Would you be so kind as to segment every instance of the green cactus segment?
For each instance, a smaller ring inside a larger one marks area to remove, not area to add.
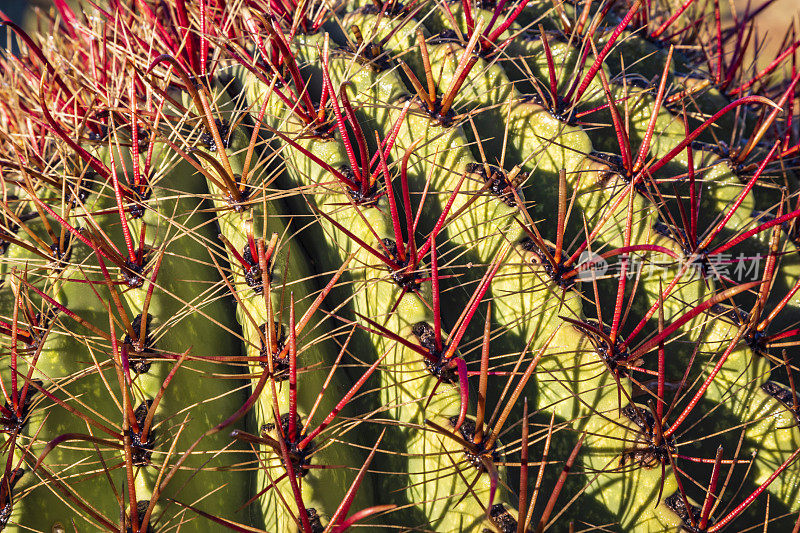
[[[378,282],[368,275],[377,259],[351,239],[341,228],[345,228],[380,250],[379,240],[392,238],[383,214],[387,207],[384,200],[379,206],[344,208],[351,199],[340,192],[339,186],[332,183],[333,177],[329,175],[314,162],[305,157],[299,147],[287,147],[282,154],[287,164],[287,173],[293,181],[292,187],[300,186],[307,187],[313,204],[326,215],[320,215],[319,221],[327,246],[316,246],[313,253],[324,270],[334,270],[354,252],[348,271],[353,283],[358,284],[361,288],[355,291],[352,301],[354,312],[369,317],[377,317],[383,322],[382,317],[389,317],[392,303],[397,300],[397,292],[387,283]],[[317,142],[299,139],[300,146],[308,150],[313,149],[314,154],[334,168],[346,168],[348,160],[341,143],[337,141]],[[263,103],[263,87],[254,84],[249,87],[247,100],[260,107]],[[380,335],[372,335],[376,344],[371,348],[377,356],[386,351],[387,344]],[[290,113],[277,107],[276,117],[288,116],[285,126],[293,127]],[[264,509],[275,509],[277,502],[266,501]],[[333,494],[328,489],[327,494],[332,499],[341,500],[341,495]],[[371,496],[369,485],[359,491]],[[356,501],[364,508],[370,506],[364,501]],[[351,345],[348,349],[358,352],[357,345]],[[285,497],[291,493],[281,490]],[[390,327],[395,327],[394,317]]]
[[[463,446],[451,438],[431,429],[430,422],[460,435],[453,427],[458,418],[460,401],[458,385],[444,381],[438,384],[417,353],[403,346],[398,346],[387,359],[387,365],[393,369],[386,391],[387,400],[400,407],[396,411],[406,439],[409,477],[406,492],[409,501],[416,502],[427,522],[424,526],[442,532],[481,532],[490,525],[486,511],[490,496],[490,477],[483,471],[478,459],[467,454]],[[474,431],[474,422],[467,420],[462,430]],[[409,339],[416,339],[409,327],[401,331]]]
[[[365,41],[375,43],[385,40],[384,49],[394,51],[413,50],[416,44],[416,30],[421,30],[427,35],[426,25],[418,21],[419,17],[412,18],[405,24],[398,23],[403,20],[404,14],[393,15],[388,13],[381,17],[371,6],[360,8],[353,7],[342,15],[342,27],[351,31],[356,26],[362,34]],[[422,66],[415,54],[408,54],[407,58],[401,57],[414,66]],[[352,39],[353,35],[348,35],[348,39]]]
[[[553,191],[557,188],[557,174],[562,169],[566,170],[569,181],[583,180],[582,171],[585,166],[587,156],[593,152],[592,143],[588,136],[579,128],[567,125],[552,116],[548,110],[533,102],[522,101],[511,105],[504,119],[507,126],[507,154],[509,163],[521,164],[525,170],[530,171],[531,179],[524,185],[530,199],[541,198],[541,204],[558,197]],[[537,209],[543,209],[534,207],[534,213],[538,215]]]
[[[361,122],[361,126],[366,135],[376,131],[384,135],[392,130],[391,113],[392,108],[398,106],[401,97],[405,95],[405,87],[395,71],[375,72],[381,67],[357,61],[361,56],[339,51],[339,55],[331,58],[328,65],[330,76],[335,88],[341,86],[345,90],[352,100],[360,104],[357,114]],[[371,144],[375,142],[374,134],[367,140]]]
[[[583,453],[586,476],[592,480],[587,492],[617,516],[623,531],[662,532],[680,532],[682,526],[680,518],[662,501],[654,507],[652,503],[656,501],[660,492],[666,496],[676,492],[677,484],[669,466],[662,472],[660,459],[628,450],[646,445],[647,439],[643,439],[643,428],[623,414],[616,417],[617,406],[607,413],[607,417],[592,417],[586,429],[588,435]],[[630,403],[623,413],[634,413]],[[639,406],[638,411],[642,414],[646,410]]]
[[[436,381],[417,354],[406,354],[402,368],[410,368],[399,373],[400,361],[394,361],[394,353],[405,349],[397,346],[384,335],[371,334],[372,342],[378,356],[387,355],[383,364],[389,371],[382,373],[381,402],[388,410],[392,417],[411,428],[403,430],[402,445],[399,449],[413,451],[407,461],[408,483],[407,496],[411,502],[427,502],[419,494],[435,492],[448,495],[448,499],[436,498],[432,502],[416,505],[430,523],[457,531],[462,525],[479,531],[485,519],[485,513],[475,496],[488,503],[488,477],[475,468],[474,473],[482,477],[482,486],[469,491],[461,478],[460,467],[442,469],[442,463],[432,470],[431,457],[438,462],[446,461],[460,445],[442,442],[443,437],[430,430],[414,429],[415,425],[422,426],[424,421],[419,419],[419,404],[428,397],[416,393],[411,400],[404,395],[405,388],[433,390]],[[343,202],[351,202],[346,193],[337,192],[335,187],[310,196],[319,211],[326,213],[319,221],[338,252],[337,262],[341,263],[351,250],[355,252],[350,273],[356,285],[352,302],[355,313],[368,317],[377,317],[379,324],[391,331],[403,331],[418,323],[431,322],[429,309],[413,292],[402,296],[399,287],[385,272],[375,267],[377,259],[349,236],[354,236],[378,250],[382,250],[386,242],[394,242],[387,217],[388,207],[386,200],[381,198],[375,205],[352,206],[349,210],[342,209]],[[293,163],[309,161],[296,146],[284,150],[290,173],[303,186],[314,186],[331,178],[322,168],[293,167]],[[381,97],[394,98],[399,94],[398,84],[374,79],[369,71],[363,70],[356,74],[354,83],[357,88],[381,93]],[[343,166],[347,160],[339,141],[313,143],[313,153],[335,168]],[[398,119],[390,114],[392,120],[370,114],[371,109],[362,109],[368,121],[389,124]],[[448,385],[443,387],[454,391],[458,403],[437,401],[452,411],[461,402],[457,387]],[[330,66],[332,79],[337,80],[344,73],[333,59]],[[397,139],[411,137],[412,130],[403,122]],[[449,500],[455,494],[466,497],[459,505],[453,506]],[[256,106],[262,104],[255,88],[251,93]],[[463,146],[467,143],[457,136],[450,145]],[[458,151],[457,160],[469,158],[469,152]],[[449,414],[433,417],[438,423],[449,419]],[[459,457],[454,459],[458,465],[463,460]],[[311,143],[305,143],[306,149],[312,149]],[[439,412],[435,405],[430,412]],[[445,185],[437,182],[436,187]]]
[[[712,317],[705,329],[701,350],[711,356],[705,375],[712,371],[726,353],[728,354],[708,388],[705,398],[723,405],[746,425],[743,429],[745,441],[741,456],[746,458],[749,453],[753,454],[753,483],[761,485],[800,445],[800,431],[797,424],[797,415],[792,410],[791,402],[786,403],[788,387],[770,379],[771,365],[769,359],[749,346],[746,339],[738,339],[739,326],[729,314]],[[780,501],[786,502],[792,511],[800,510],[800,475],[795,468],[790,470],[770,484],[767,490]]]
[[[512,177],[493,165],[482,165],[472,159],[467,139],[460,128],[440,128],[428,114],[418,98],[412,98],[411,106],[400,126],[394,150],[395,161],[401,160],[405,151],[414,147],[408,169],[410,185],[416,190],[438,191],[430,201],[436,205],[435,213],[442,213],[446,205],[452,200],[449,213],[454,220],[445,225],[445,232],[450,241],[464,246],[478,244],[475,254],[479,261],[488,262],[495,256],[503,242],[514,240],[522,233],[512,217],[518,212],[517,201],[510,189],[517,188],[513,182],[523,180],[517,169]],[[400,102],[407,101],[405,86],[394,71],[376,72],[363,68],[348,78],[333,61],[331,77],[354,84],[358,100],[362,103],[361,113],[367,117],[365,129],[374,124],[384,127],[383,131],[390,131],[401,116]],[[432,68],[441,73],[441,84],[453,76],[458,60],[458,48],[443,44],[430,46],[429,52]],[[497,75],[502,75],[501,71],[481,74],[484,84],[469,84],[469,90],[482,93],[486,87],[490,94],[482,94],[483,98],[501,101],[508,97],[510,87],[495,89],[490,81]],[[351,14],[346,18],[349,23],[370,27],[377,25],[371,16]],[[431,231],[436,220],[429,216],[423,219],[422,231]],[[375,101],[393,103],[391,107],[374,106]],[[418,54],[411,54],[406,59],[421,63]]]
[[[30,527],[44,531],[74,523],[79,527],[102,527],[119,519],[122,503],[113,490],[125,486],[125,471],[117,466],[123,459],[121,444],[122,396],[117,372],[122,369],[104,336],[108,334],[110,296],[90,248],[66,233],[60,261],[48,261],[17,244],[11,244],[5,258],[10,268],[5,274],[2,287],[4,297],[9,296],[9,308],[4,310],[4,320],[12,321],[14,296],[18,290],[23,306],[31,305],[37,312],[37,341],[29,345],[17,341],[18,393],[22,392],[29,371],[33,381],[68,407],[64,407],[38,391],[35,383],[28,384],[27,398],[32,404],[22,412],[27,418],[18,426],[17,447],[12,460],[19,461],[24,474],[16,485],[15,504],[6,530],[28,532]],[[53,210],[74,224],[88,212],[101,223],[109,219],[106,215],[93,215],[108,206],[109,189],[104,186],[99,193],[82,197],[78,206],[58,207]],[[33,247],[50,239],[40,217],[21,224],[15,237]],[[48,448],[48,443],[68,433],[79,436],[57,444],[46,456],[39,470],[32,470],[38,459]],[[71,413],[70,408],[104,425],[112,434],[103,431]],[[19,200],[34,213],[38,204],[21,190]],[[54,195],[48,191],[36,191],[39,200],[50,201]],[[7,388],[11,383],[11,371],[3,369],[3,382]],[[59,312],[58,305],[67,308],[77,316],[78,320]],[[93,502],[94,514],[88,515],[81,502]],[[102,440],[96,445],[80,437],[88,434]],[[107,476],[103,473],[108,463],[118,467]],[[18,326],[25,325],[23,310],[19,310]],[[49,226],[61,229],[53,218],[47,217]],[[80,321],[84,321],[97,329],[86,328]],[[40,291],[48,298],[40,298],[36,291]],[[3,428],[11,434],[12,425]],[[19,281],[25,277],[29,286]]]
[[[421,220],[420,231],[429,232],[434,229],[440,213],[447,211],[447,216],[443,231],[447,242],[463,247],[470,246],[475,257],[483,264],[491,260],[505,242],[516,240],[522,233],[519,225],[514,222],[514,215],[518,212],[517,201],[510,189],[516,188],[504,171],[494,166],[484,165],[475,161],[470,151],[462,130],[457,127],[443,127],[433,121],[427,113],[415,100],[402,125],[395,148],[395,153],[400,156],[414,144],[408,166],[408,177],[411,186],[417,191],[427,190],[431,191],[426,199],[425,213],[432,212],[438,214]],[[496,193],[500,198],[493,198]]]
[[[208,250],[215,237],[204,199],[208,192],[204,183],[196,178],[190,165],[183,161],[157,179],[143,217],[132,222],[131,231],[137,235],[143,223],[147,228],[147,246],[154,250],[152,260],[160,264],[148,305],[144,310],[150,283],[123,293],[132,317],[141,317],[146,310],[147,331],[143,357],[150,369],[136,375],[134,383],[149,400],[156,396],[180,355],[188,352],[188,358],[172,378],[158,407],[154,429],[166,450],[176,438],[179,449],[188,449],[206,430],[222,422],[245,401],[244,380],[212,380],[204,387],[195,386],[198,377],[215,373],[232,376],[240,372],[234,365],[203,361],[203,357],[232,358],[239,356],[240,344],[233,333],[238,329],[233,318],[233,308],[220,291],[219,275],[210,258]],[[245,457],[229,446],[229,438],[222,432],[201,440],[162,494],[198,508],[214,516],[240,521],[246,516],[216,494],[220,489],[235,500],[247,501],[250,487],[250,474],[245,471],[233,472]],[[154,489],[158,471],[155,464],[141,472],[151,493]],[[205,531],[209,524],[204,520],[192,520],[181,526]],[[182,418],[188,414],[191,418],[184,426]],[[147,351],[154,351],[150,360]]]
[[[121,450],[100,444],[98,453],[91,442],[75,441],[61,443],[48,455],[40,470],[32,473],[29,468],[17,486],[18,494],[9,531],[26,531],[30,528],[50,532],[57,524],[67,527],[74,522],[78,526],[100,528],[102,523],[66,498],[65,492],[92,504],[98,515],[108,521],[117,521],[121,506],[114,493],[114,488],[124,486],[125,471],[119,468],[111,472],[111,481],[104,475],[99,480],[95,474],[104,472],[104,464],[118,464],[123,456]],[[31,378],[43,381],[43,387],[72,408],[79,410],[115,429],[122,418],[118,401],[122,399],[114,366],[110,363],[110,354],[98,344],[94,333],[84,328],[76,328],[71,318],[60,316],[45,341]],[[63,407],[49,400],[43,401],[31,415],[20,441],[25,446],[30,446],[30,452],[25,457],[25,464],[32,468],[49,441],[66,434],[88,434],[86,423]],[[108,316],[102,302],[82,284],[68,282],[54,281],[59,301],[84,320],[100,326],[108,323]],[[63,276],[80,280],[81,273],[76,267],[63,270]],[[97,438],[115,440],[102,432],[93,430]],[[53,478],[60,480],[61,487],[52,482]]]
[[[560,317],[584,322],[579,294],[572,290],[565,291],[551,282],[538,254],[518,246],[516,254],[499,272],[493,286],[496,319],[507,325],[508,330],[526,342],[532,352],[543,351],[537,368],[535,394],[537,409],[554,413],[559,420],[571,421],[575,430],[587,434],[581,455],[587,484],[586,494],[611,512],[627,530],[658,531],[679,525],[677,516],[662,504],[654,508],[648,505],[659,490],[662,472],[657,459],[629,452],[649,445],[645,424],[638,426],[636,415],[644,420],[644,408],[634,409],[631,403],[622,410],[619,402],[631,397],[631,386],[627,378],[621,375],[619,386],[608,369],[609,361],[604,361],[600,343]],[[670,495],[676,488],[668,467],[665,476],[664,494]],[[618,395],[620,385],[624,391]]]
[[[294,299],[297,322],[309,310],[316,297],[316,289],[303,248],[294,238],[280,245],[274,256],[269,259],[270,295],[266,297],[253,287],[264,289],[260,278],[246,281],[244,269],[229,249],[228,260],[234,273],[233,278],[240,300],[236,315],[244,333],[246,354],[253,362],[250,367],[255,385],[267,369],[265,357],[272,357],[276,366],[287,364],[288,356],[284,349],[280,362],[272,349],[266,346],[265,328],[271,319],[276,326],[278,351],[288,344],[289,294]],[[338,370],[325,390],[326,380],[338,353],[327,322],[313,318],[298,339],[298,365],[303,379],[297,390],[297,410],[304,425],[321,392],[326,390],[316,409],[309,431],[335,408],[338,394],[347,389],[345,374]],[[222,211],[217,218],[221,232],[238,253],[244,255],[250,246],[250,238],[258,239],[270,235],[288,235],[287,224],[295,224],[275,191],[270,186],[270,175],[258,167],[249,177],[248,208],[241,213],[231,208],[227,199],[214,195],[215,206]],[[315,509],[320,517],[331,517],[344,494],[329,490],[331,486],[347,488],[352,483],[365,455],[350,445],[354,432],[340,429],[327,430],[319,438],[335,440],[312,451],[310,457],[311,465],[330,465],[334,468],[300,471],[305,467],[297,467],[297,475],[303,474],[301,488],[306,507]],[[280,474],[282,459],[272,447],[263,446],[257,476],[258,491],[266,491],[259,501],[265,527],[269,530],[288,530],[295,526],[293,496],[289,481],[285,477],[272,488]],[[275,377],[277,396],[273,401],[273,390],[269,384],[263,390],[254,410],[258,432],[271,433],[266,427],[276,427],[273,405],[277,402],[279,414],[288,416],[290,405],[289,388],[285,381],[289,369],[280,367],[280,376]],[[230,132],[226,154],[235,176],[243,175],[249,139],[240,128]],[[371,507],[373,499],[371,481],[368,477],[363,482],[354,502],[357,509]],[[226,94],[219,92],[216,101],[227,124],[235,124],[237,117]],[[346,408],[341,416],[350,414],[351,408]],[[283,297],[284,309],[279,308]]]
[[[517,83],[519,90],[529,94],[538,94],[529,74],[545,83],[547,88],[545,96],[552,101],[552,94],[550,94],[550,71],[542,35],[537,31],[522,32],[519,39],[513,39],[505,49],[510,59],[502,63],[509,76]],[[544,35],[556,70],[554,77],[556,81],[557,96],[563,99],[574,85],[580,81],[580,75],[585,75],[587,68],[595,58],[591,52],[587,57],[587,65],[581,70],[577,69],[581,51],[559,34],[546,31]],[[589,84],[579,103],[579,110],[587,110],[607,104],[599,73]],[[608,80],[614,79],[605,62],[601,67]],[[589,115],[589,122],[593,121],[594,115]]]

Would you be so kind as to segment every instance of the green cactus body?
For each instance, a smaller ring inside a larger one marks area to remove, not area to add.
[[[270,320],[267,305],[273,306],[273,320],[288,324],[288,309],[279,309],[281,299],[287,308],[290,293],[295,301],[295,313],[298,320],[311,308],[316,291],[302,246],[292,241],[281,245],[276,256],[270,260],[273,269],[270,273],[272,290],[267,303],[264,296],[249,286],[235,257],[229,253],[228,259],[231,264],[243,307],[237,307],[237,318],[243,330],[247,355],[254,360],[272,352],[263,346],[264,325]],[[343,435],[311,452],[311,463],[336,467],[325,470],[312,470],[302,477],[302,494],[308,508],[314,508],[320,517],[331,517],[344,493],[329,490],[331,486],[347,488],[352,482],[364,456],[359,451],[351,449],[349,442],[355,433],[345,427]],[[239,253],[248,246],[248,228],[258,239],[264,230],[279,235],[287,234],[286,225],[297,222],[287,219],[281,200],[271,190],[258,169],[249,194],[252,199],[250,209],[238,214],[224,200],[215,195],[215,205],[225,213],[217,218],[221,232]],[[330,337],[328,322],[317,324],[312,320],[309,333],[305,332],[298,339],[298,367],[309,369],[302,372],[302,386],[298,388],[298,412],[304,425],[321,391],[337,354],[336,348]],[[282,460],[272,448],[264,446],[257,475],[257,486],[267,491],[259,500],[265,527],[269,530],[290,530],[296,522],[292,517],[292,492],[288,479],[284,478],[274,489],[268,489],[280,475]],[[242,175],[249,139],[238,129],[232,132],[226,153],[235,174]],[[314,411],[317,423],[333,409],[337,401],[336,395],[346,390],[344,374],[337,373]],[[267,384],[256,405],[254,413],[259,433],[268,425],[275,427],[272,390]],[[280,380],[277,384],[277,403],[279,412],[283,415],[289,414],[289,388],[286,382]],[[372,499],[371,480],[367,479],[356,497],[356,505],[368,508]],[[250,365],[255,384],[266,369],[262,364],[254,363]],[[225,96],[219,94],[222,109],[230,109]],[[284,338],[279,340],[284,346],[288,339]],[[251,217],[257,222],[250,228]],[[236,120],[232,114],[227,120]]]
[[[679,521],[673,512],[660,504],[655,509],[642,504],[652,500],[651,490],[659,491],[662,470],[644,462],[653,460],[633,455],[627,459],[628,450],[640,447],[641,431],[633,421],[623,415],[619,403],[631,394],[627,378],[620,378],[625,391],[620,397],[613,377],[591,339],[559,317],[582,319],[579,294],[575,291],[562,289],[551,282],[548,275],[542,268],[537,254],[518,247],[517,255],[504,266],[493,286],[496,304],[495,317],[529,345],[531,351],[544,350],[536,375],[535,397],[538,408],[547,412],[554,412],[557,419],[571,421],[576,430],[586,432],[587,437],[584,445],[593,451],[582,455],[587,486],[586,493],[619,518],[625,530],[660,531],[679,525]],[[668,495],[677,488],[667,480],[664,489]]]
[[[401,380],[392,376],[397,370],[385,375],[389,380],[381,383],[381,404],[389,407],[388,412],[394,419],[412,427],[403,431],[401,450],[413,450],[405,467],[410,473],[406,491],[410,502],[422,501],[419,510],[426,519],[443,527],[460,527],[479,528],[484,520],[484,511],[476,501],[476,497],[488,501],[488,481],[483,474],[482,488],[473,487],[470,494],[459,473],[460,468],[442,470],[442,461],[455,452],[452,443],[445,443],[428,431],[415,430],[412,426],[422,424],[424,420],[418,420],[419,402],[426,399],[428,395],[416,394],[412,399],[406,397],[407,387],[418,388],[426,383],[423,389],[430,391],[437,382],[415,354],[415,361],[409,370],[400,372]],[[381,325],[393,331],[398,331],[423,321],[431,322],[428,308],[413,294],[405,294],[399,303],[395,314],[385,304],[396,301],[400,289],[382,271],[374,267],[376,259],[359,247],[336,226],[321,219],[321,225],[328,228],[342,255],[352,249],[358,251],[353,261],[365,264],[350,270],[356,284],[364,286],[356,289],[353,304],[355,311],[363,316],[378,317],[392,317],[391,321],[379,320]],[[393,239],[386,218],[387,205],[382,201],[376,206],[341,209],[343,194],[332,192],[314,196],[316,204],[350,232],[377,248],[376,236],[387,241]],[[354,82],[359,96],[365,94],[360,90],[381,92],[381,97],[394,98],[400,91],[397,84],[375,79],[372,72],[363,69]],[[374,347],[378,355],[393,353],[403,348],[393,347],[382,335],[372,335]],[[442,496],[430,501],[420,499],[421,494],[431,493],[468,495],[455,508]],[[371,109],[361,109],[371,121],[387,124],[386,118],[370,114]],[[306,172],[295,169],[292,173],[304,180],[320,171]],[[401,363],[390,356],[383,364],[392,370]],[[334,61],[331,66],[331,77],[341,76],[338,64]],[[458,407],[449,401],[435,400],[452,411]],[[325,148],[341,146],[337,142],[329,141],[321,145]],[[445,413],[435,418],[438,422],[449,419],[449,415]],[[401,129],[400,136],[411,136],[410,130]],[[457,388],[449,384],[445,389],[453,389],[459,402]],[[322,157],[329,165],[337,159]],[[314,153],[320,155],[318,143],[314,147]],[[435,456],[436,468],[429,462]],[[433,412],[438,412],[439,408],[432,406]],[[342,154],[339,161],[345,160]]]
[[[45,397],[31,383],[27,392],[33,403],[17,439],[27,447],[26,454],[17,449],[14,460],[22,459],[25,472],[17,485],[20,493],[7,526],[12,531],[45,530],[74,523],[99,528],[106,521],[119,519],[121,504],[111,486],[121,487],[125,476],[124,468],[118,468],[124,454],[118,447],[122,441],[87,423],[64,407]],[[122,395],[113,357],[102,339],[94,332],[62,313],[51,303],[32,294],[33,301],[41,301],[43,325],[50,331],[42,331],[37,342],[39,354],[33,369],[29,356],[19,357],[19,389],[25,383],[24,377],[30,370],[32,379],[42,381],[41,387],[74,409],[98,420],[107,428],[118,433],[122,418]],[[12,275],[6,271],[3,289],[12,293],[9,317],[13,312],[13,295],[15,290],[23,291],[20,281],[25,270],[30,270],[29,282],[58,303],[101,331],[108,332],[109,312],[105,302],[112,301],[89,248],[67,234],[65,264],[45,262],[37,255],[13,243],[9,248],[7,258],[17,271]],[[90,195],[79,205],[71,209],[69,217],[73,224],[83,214],[96,212],[108,206],[109,190],[103,186],[99,193]],[[18,232],[21,241],[33,244],[32,235],[47,239],[41,219],[34,219]],[[76,434],[80,437],[58,444],[46,457],[40,471],[30,471],[50,442],[65,434]],[[96,445],[79,438],[88,434],[112,444],[101,442]],[[90,502],[95,514],[88,516],[78,502]],[[39,198],[48,201],[54,196],[45,191]],[[105,214],[94,217],[99,223],[109,220]],[[4,383],[9,383],[10,374],[3,370]],[[35,210],[34,200],[27,199],[25,203]],[[110,463],[117,469],[104,472]],[[60,215],[68,216],[66,209],[60,209]],[[47,320],[49,309],[54,318]]]
[[[137,233],[141,224],[148,225],[148,246],[163,253],[153,292],[147,308],[149,334],[153,339],[150,349],[169,354],[168,359],[151,363],[151,368],[138,376],[134,381],[148,399],[155,397],[172,368],[173,358],[188,351],[189,357],[172,379],[158,408],[154,430],[166,449],[180,431],[178,447],[187,448],[203,435],[205,430],[224,421],[237,406],[244,402],[243,382],[220,380],[203,387],[193,386],[198,376],[214,372],[232,376],[240,372],[233,366],[201,361],[202,357],[227,357],[239,355],[240,343],[228,332],[235,331],[232,306],[218,294],[218,274],[206,251],[215,237],[208,217],[202,214],[206,190],[187,164],[181,164],[166,173],[153,188],[154,192],[144,216],[132,225],[132,232]],[[224,499],[215,496],[215,491],[221,490],[245,500],[251,483],[249,472],[242,471],[233,477],[231,470],[245,458],[228,445],[228,437],[222,433],[203,438],[193,452],[194,457],[184,462],[182,471],[171,480],[163,495],[197,507],[213,515],[242,520]],[[143,287],[126,291],[125,297],[133,316],[142,316],[148,287],[146,282]],[[157,473],[155,465],[141,470],[150,492],[154,491]],[[195,527],[202,531],[209,526],[205,521],[196,520],[183,523],[183,528]],[[182,427],[182,416],[203,417]],[[209,461],[215,450],[223,450],[220,454]],[[214,470],[204,469],[216,462]]]
[[[470,463],[463,446],[447,437],[425,429],[426,420],[430,420],[444,428],[453,430],[453,420],[458,418],[460,401],[458,386],[445,382],[439,383],[433,398],[428,401],[436,384],[436,380],[416,353],[407,348],[398,347],[387,362],[394,369],[393,376],[396,383],[391,384],[390,400],[403,407],[397,410],[399,420],[402,424],[409,453],[408,468],[411,473],[406,490],[409,501],[417,503],[429,525],[437,531],[457,532],[462,531],[482,531],[487,525],[485,506],[489,500],[490,487],[488,476]],[[403,333],[410,338],[414,338],[409,327]],[[476,484],[469,488],[476,475],[480,477]]]
[[[717,316],[705,329],[701,349],[712,356],[705,372],[709,373],[725,352],[730,352],[709,386],[706,397],[724,406],[746,425],[743,429],[746,444],[743,455],[753,453],[754,484],[762,483],[797,448],[800,437],[795,417],[789,409],[778,401],[779,394],[769,394],[781,390],[782,386],[770,380],[770,363],[766,357],[753,351],[751,347],[741,340],[732,349],[728,349],[735,340],[739,327],[727,316]],[[770,484],[768,489],[779,501],[786,502],[793,511],[798,510],[798,493],[800,482],[796,470]]]
[[[663,475],[658,461],[647,465],[648,458],[626,456],[625,448],[636,447],[641,429],[633,422],[622,415],[618,418],[612,414],[615,407],[608,413],[610,420],[598,416],[592,417],[586,428],[587,433],[596,437],[588,438],[584,445],[591,447],[584,462],[585,475],[593,481],[587,491],[619,518],[620,524],[625,531],[676,532],[681,530],[681,522],[677,515],[662,502],[654,507],[645,503],[655,501],[662,490],[664,494],[671,494],[678,489],[668,465]],[[623,458],[635,464],[623,463],[620,459],[621,452]]]
[[[62,443],[47,456],[43,468],[49,475],[38,472],[25,474],[19,484],[20,493],[9,526],[13,531],[25,531],[29,528],[47,532],[59,524],[64,527],[71,523],[100,526],[94,517],[85,517],[84,512],[74,502],[64,499],[56,485],[48,480],[51,475],[69,486],[76,497],[92,504],[97,513],[108,521],[119,517],[120,506],[103,472],[106,464],[118,464],[122,456],[121,451],[101,444],[99,456],[90,442],[75,441]],[[84,412],[91,408],[109,426],[114,428],[121,418],[119,406],[114,400],[122,401],[115,370],[108,355],[97,342],[95,334],[84,328],[77,328],[68,322],[73,319],[62,316],[47,335],[32,377],[44,381],[42,386],[71,407]],[[24,462],[32,466],[48,442],[64,434],[88,434],[87,425],[62,407],[38,396],[39,403],[31,414],[20,440],[32,446]],[[63,282],[64,278],[84,279],[78,267],[62,270],[62,279],[53,281],[57,300],[85,320],[102,327],[108,320],[107,313],[100,299],[82,285]],[[124,478],[124,469],[116,469],[109,474],[116,487]],[[98,438],[110,438],[106,434],[91,428]],[[72,253],[86,257],[87,251],[83,249]],[[101,295],[107,293],[98,286]]]
[[[348,529],[510,533],[527,505],[532,531],[602,530],[639,532],[791,529],[800,508],[798,401],[795,384],[799,264],[796,45],[784,44],[774,72],[747,67],[748,15],[716,28],[716,7],[689,1],[671,9],[659,2],[434,2],[423,5],[353,0],[340,5],[284,0],[269,5],[210,2],[113,3],[83,16],[57,0],[53,18],[41,20],[53,39],[19,35],[24,54],[0,57],[0,183],[5,203],[0,238],[11,244],[0,262],[0,365],[5,405],[0,410],[6,464],[0,484],[0,528],[15,531],[130,530],[131,517],[157,498],[150,530],[340,532]],[[50,392],[75,407],[78,416],[37,392],[23,422],[11,406],[12,356]],[[133,153],[148,131],[160,146],[138,162],[156,170],[147,199],[132,190]],[[121,403],[128,395],[138,422],[170,376],[147,443],[137,442]],[[117,175],[80,201],[73,200],[77,178],[101,183],[99,161]],[[143,260],[127,261],[132,242],[121,224],[150,251]],[[294,335],[288,335],[290,301],[299,331],[295,389]],[[70,231],[71,257],[49,242]],[[44,316],[54,300],[65,307],[55,318]],[[120,370],[123,352],[132,365],[130,381]],[[136,457],[126,459],[119,443],[130,441]],[[31,470],[49,442],[56,444],[36,470]],[[266,269],[257,261],[261,246],[269,255]],[[99,254],[112,279],[104,280]]]

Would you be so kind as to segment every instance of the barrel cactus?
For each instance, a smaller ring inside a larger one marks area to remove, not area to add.
[[[75,7],[57,0],[30,34],[1,15],[22,51],[2,56],[1,136],[0,315],[3,465],[0,492],[0,529],[12,531],[462,531],[466,532],[800,530],[800,407],[795,380],[800,332],[800,191],[795,166],[798,160],[796,34],[789,30],[776,57],[753,63],[753,10],[724,25],[715,2],[460,0],[318,2],[314,0],[112,0]]]

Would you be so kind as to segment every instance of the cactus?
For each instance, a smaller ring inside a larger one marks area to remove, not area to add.
[[[787,30],[782,50],[761,69],[748,60],[755,14],[749,10],[724,27],[718,3],[507,1],[330,2],[182,0],[87,3],[78,9],[58,0],[49,14],[39,13],[39,33],[29,35],[1,14],[22,52],[2,55],[0,278],[2,460],[0,530],[19,531],[442,531],[797,531],[800,526],[800,403],[795,382],[800,291],[798,154],[796,36]]]

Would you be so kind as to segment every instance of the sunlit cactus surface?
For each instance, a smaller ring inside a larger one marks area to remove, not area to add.
[[[0,15],[18,54],[1,54],[0,115],[0,530],[19,532],[477,532],[800,532],[800,403],[795,375],[800,364],[800,159],[798,35],[789,13],[775,53],[765,54],[755,6],[737,11],[719,0],[372,0],[109,0],[79,4],[58,0],[27,30]]]

